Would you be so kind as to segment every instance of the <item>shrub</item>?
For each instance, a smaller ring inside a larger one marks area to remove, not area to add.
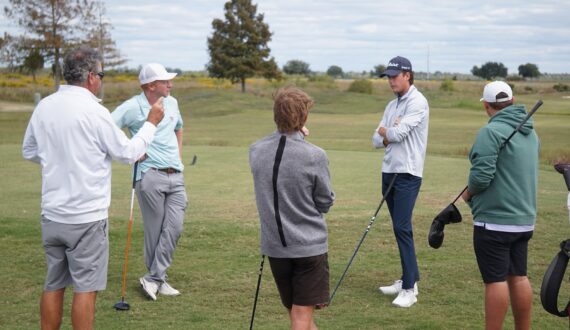
[[[440,86],[440,90],[450,92],[455,90],[455,89],[453,81],[454,80],[447,79],[443,80]]]
[[[372,82],[368,80],[364,79],[357,79],[351,83],[348,89],[349,92],[361,93],[366,94],[372,94],[373,86]]]
[[[559,92],[565,92],[570,90],[569,86],[565,84],[559,83],[555,84],[552,88]]]

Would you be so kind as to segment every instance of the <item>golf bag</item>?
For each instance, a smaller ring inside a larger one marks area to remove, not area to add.
[[[542,283],[540,296],[543,307],[547,312],[560,317],[566,317],[570,316],[570,299],[563,310],[558,310],[558,296],[561,285],[570,257],[570,239],[560,242],[560,250],[554,258],[548,268],[544,276]],[[569,193],[568,206],[570,215],[570,164],[558,164],[554,167],[559,173],[563,174]]]

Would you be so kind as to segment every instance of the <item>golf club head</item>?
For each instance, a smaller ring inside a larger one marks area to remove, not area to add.
[[[116,310],[125,311],[130,309],[130,305],[126,302],[122,300],[121,301],[115,304],[114,307]]]
[[[438,214],[434,219],[439,221],[443,223],[443,224],[458,223],[462,221],[462,216],[461,214],[457,208],[453,203],[451,203]]]
[[[436,219],[434,219],[431,225],[428,236],[428,242],[431,248],[438,249],[442,245],[444,237],[444,231],[445,223],[444,223],[440,221]]]
[[[190,164],[191,166],[195,165],[195,164],[197,161],[197,157],[198,156],[194,155],[192,160]]]
[[[555,164],[554,167],[559,173],[563,174],[565,181],[569,192],[570,190],[570,164],[566,164],[558,163],[559,164]]]

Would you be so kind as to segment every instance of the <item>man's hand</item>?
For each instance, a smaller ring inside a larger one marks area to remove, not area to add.
[[[301,131],[304,136],[308,136],[310,134],[309,129],[304,126],[301,129]]]
[[[147,155],[146,153],[138,159],[138,162],[142,162],[147,159]]]
[[[463,193],[461,197],[462,197],[462,198],[465,202],[469,202],[471,199],[473,195],[474,194],[471,194],[467,188]]]
[[[163,119],[164,115],[164,111],[163,102],[164,97],[160,97],[152,106],[147,118],[147,122],[148,121],[154,125],[157,126],[159,122]]]
[[[387,129],[383,127],[380,127],[378,130],[378,134],[383,137],[385,138],[386,137],[386,133]]]

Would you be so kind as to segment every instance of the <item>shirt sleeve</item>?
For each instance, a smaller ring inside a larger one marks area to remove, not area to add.
[[[111,114],[111,116],[116,125],[121,129],[129,126],[128,111],[129,110],[128,101],[126,101],[117,107]]]
[[[177,115],[177,122],[175,127],[175,131],[177,131],[183,128],[183,120],[179,109],[178,102],[177,100],[173,98],[173,105],[175,108]]]
[[[473,194],[477,194],[487,189],[493,180],[496,172],[496,165],[500,148],[501,141],[500,137],[496,134],[487,126],[481,129],[478,134],[475,142],[470,152],[469,157],[472,165],[470,171],[468,185],[468,190]]]
[[[378,126],[375,130],[372,136],[372,143],[373,145],[376,149],[385,148],[385,146],[383,142],[384,138],[378,133],[378,131],[380,127],[385,127],[385,120],[384,115]]]
[[[395,142],[397,143],[403,141],[410,133],[414,129],[422,122],[428,113],[428,108],[427,103],[419,100],[415,101],[411,101],[407,106],[406,113],[402,117],[398,126],[386,128],[386,137],[391,143]]]
[[[316,173],[314,181],[313,194],[313,199],[316,207],[319,212],[323,213],[327,213],[333,204],[335,199],[335,195],[330,182],[330,174],[328,166],[328,160],[325,154],[318,156],[316,163]]]
[[[38,147],[36,139],[34,133],[33,123],[34,123],[35,116],[32,115],[32,117],[29,122],[25,133],[22,148],[22,154],[24,159],[37,163],[40,163],[41,161],[38,154]]]
[[[147,121],[143,125],[137,133],[129,140],[124,132],[118,128],[110,114],[106,111],[102,111],[102,115],[98,117],[100,121],[98,128],[98,137],[103,149],[115,160],[123,163],[127,163],[131,164],[137,161],[143,155],[154,138],[154,134],[156,130],[156,126]]]

